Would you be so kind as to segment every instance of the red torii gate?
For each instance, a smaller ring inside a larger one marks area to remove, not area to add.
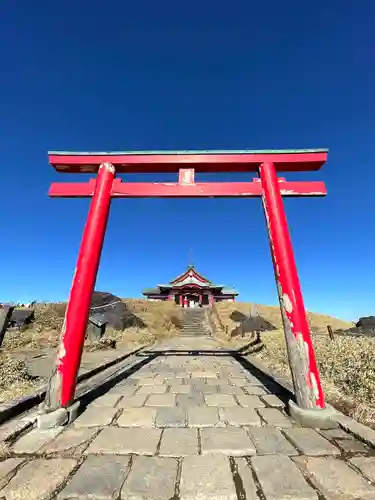
[[[53,197],[92,197],[91,203],[75,270],[54,370],[51,376],[45,402],[45,410],[50,411],[70,405],[74,397],[92,296],[95,284],[111,201],[111,197],[261,197],[263,202],[278,292],[291,371],[298,405],[301,410],[315,410],[324,408],[324,398],[295,262],[282,196],[326,196],[326,189],[323,182],[289,182],[277,176],[277,172],[311,171],[320,169],[327,159],[327,150],[313,150],[222,151],[140,152],[79,153],[75,152],[49,152],[49,161],[58,172],[98,174],[96,178],[86,183],[52,183],[48,194]],[[260,177],[247,182],[209,182],[195,183],[194,172],[204,173],[223,172],[258,172]],[[178,183],[128,183],[115,178],[115,174],[148,173],[172,173],[179,173]]]

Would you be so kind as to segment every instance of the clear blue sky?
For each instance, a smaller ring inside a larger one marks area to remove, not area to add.
[[[374,133],[375,117],[374,2],[345,0],[308,2],[271,0],[263,2],[165,1],[47,1],[5,0],[1,5],[0,26],[1,65],[0,96],[1,209],[2,217],[0,301],[66,300],[89,201],[84,199],[48,199],[47,192],[51,181],[72,179],[55,173],[47,160],[47,150],[213,149],[330,148],[329,161],[320,173],[287,175],[288,178],[325,179],[329,193],[326,199],[287,199],[286,205],[306,307],[350,319],[375,312],[375,196],[375,150]],[[236,286],[243,300],[276,305],[276,291],[260,199],[246,200],[124,200],[114,200],[96,288],[127,297],[139,297],[143,288],[168,281],[187,267],[190,246],[198,269],[214,281]]]

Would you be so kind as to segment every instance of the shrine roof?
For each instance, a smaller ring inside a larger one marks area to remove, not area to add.
[[[168,283],[170,284],[161,284],[157,286],[160,288],[171,288],[178,287],[176,288],[186,285],[197,285],[201,287],[202,288],[223,288],[226,286],[221,284],[207,283],[200,283],[196,281],[189,280],[185,280],[185,281],[174,284]]]
[[[193,264],[189,264],[187,268],[183,273],[179,275],[168,283],[164,284],[158,284],[156,288],[150,288],[143,290],[143,294],[157,294],[161,293],[162,289],[166,290],[170,290],[173,288],[178,288],[183,287],[187,285],[195,285],[203,289],[220,289],[221,293],[225,294],[229,294],[238,295],[238,292],[233,288],[227,285],[221,284],[216,284],[209,280],[198,272]]]
[[[212,284],[212,282],[196,270],[195,266],[193,264],[189,264],[186,270],[182,273],[169,282],[170,286],[172,284],[174,285],[183,284],[183,282],[187,282],[188,278],[193,278],[197,284],[204,284],[208,285]],[[190,283],[194,282],[190,279]]]
[[[94,152],[52,151],[48,153],[50,162],[57,171],[69,173],[97,173],[100,163],[109,162],[116,166],[117,173],[159,173],[176,172],[181,168],[193,168],[198,172],[236,172],[257,171],[260,164],[267,161],[274,162],[278,171],[304,171],[320,169],[327,159],[328,149],[296,149],[254,150],[245,149],[241,150],[192,150],[170,151],[128,151]]]

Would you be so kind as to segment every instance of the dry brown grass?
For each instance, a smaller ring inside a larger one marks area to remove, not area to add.
[[[238,326],[238,322],[233,321],[231,318],[232,312],[238,311],[249,317],[252,306],[252,303],[236,302],[238,303],[226,302],[216,303],[216,309],[220,316],[221,321],[228,326],[229,333],[233,331]],[[327,325],[331,325],[334,330],[341,328],[349,328],[354,324],[322,314],[308,312],[308,317],[312,330],[316,332],[326,332]],[[255,307],[259,315],[271,323],[277,328],[282,328],[282,321],[279,306],[272,306],[260,305],[256,304]]]
[[[59,336],[64,320],[65,304],[52,304],[37,304],[35,307],[35,321],[30,325],[20,330],[16,328],[10,330],[6,333],[3,345],[3,349],[8,351],[19,348],[38,349],[38,348],[55,347],[58,345]]]
[[[15,358],[1,351],[0,356],[0,403],[26,395],[33,392],[43,384],[39,379],[32,379],[28,374],[26,364],[21,360]]]
[[[338,336],[331,342],[327,336],[313,335],[313,340],[319,369],[327,401],[348,415],[365,424],[375,428],[375,363],[373,354],[375,349],[375,339],[365,337],[357,338]],[[260,336],[264,347],[256,355],[275,372],[291,380],[283,331],[278,330],[274,332],[265,332]]]
[[[137,327],[131,327],[126,329],[122,332],[113,331],[110,336],[116,339],[119,343],[144,344],[150,345],[157,341],[169,338],[177,334],[181,324],[181,308],[173,303],[168,301],[164,302],[154,302],[142,299],[123,299],[130,311],[141,319],[146,326],[145,328]]]
[[[328,338],[326,326],[331,325],[333,329],[348,328],[354,324],[331,317],[314,313],[308,313],[317,360],[327,401],[346,414],[365,424],[375,428],[375,363],[373,354],[375,349],[375,339],[366,337],[356,338],[336,335],[333,341]],[[290,371],[280,313],[277,307],[257,306],[258,313],[277,327],[275,331],[261,333],[261,346],[252,354],[260,359],[274,372],[291,381]],[[244,339],[230,337],[230,333],[239,325],[229,317],[235,309],[249,316],[251,304],[241,303],[222,303],[215,306],[222,322],[229,326],[229,335],[225,335],[223,331],[218,330],[218,336],[221,341],[237,346],[244,344]]]

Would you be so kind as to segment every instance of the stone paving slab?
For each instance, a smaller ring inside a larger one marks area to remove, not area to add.
[[[136,395],[159,395],[163,394],[167,392],[168,387],[165,383],[164,385],[145,385],[147,386],[141,385],[139,389],[137,390]],[[141,383],[143,383],[143,380],[141,380]]]
[[[121,492],[121,499],[132,500],[166,500],[174,498],[178,464],[176,460],[171,458],[149,457],[134,457],[133,463],[129,475],[126,480]]]
[[[253,427],[247,428],[250,437],[256,448],[257,454],[262,455],[280,455],[291,456],[299,454],[295,447],[283,436],[280,430],[274,427]]]
[[[207,457],[201,456],[185,457],[182,463],[180,489],[180,500],[237,500],[237,496],[228,458],[221,456],[211,456]]]
[[[156,426],[161,428],[168,427],[185,427],[187,422],[187,418],[186,411],[181,408],[158,408],[156,415]]]
[[[156,416],[156,410],[151,408],[141,407],[143,408],[136,408],[124,409],[121,414],[117,420],[117,424],[122,427],[154,427]]]
[[[248,408],[232,407],[234,408],[220,408],[219,410],[220,420],[224,421],[227,425],[232,426],[261,426],[261,421],[259,416],[254,409]]]
[[[30,462],[23,466],[11,480],[7,486],[0,492],[0,498],[4,497],[7,500],[43,500],[49,497],[65,480],[72,471],[76,465],[76,461],[71,459],[63,459],[58,458],[50,460],[38,459]]]
[[[191,408],[203,406],[205,403],[203,394],[199,392],[195,391],[194,391],[189,394],[177,394],[176,397],[176,405],[179,407],[187,410]]]
[[[257,408],[258,413],[265,422],[266,424],[280,428],[288,428],[292,427],[292,423],[290,419],[283,414],[279,409],[273,408]]]
[[[148,396],[146,395],[136,395],[132,396],[125,396],[121,398],[117,405],[117,408],[131,408],[142,407],[145,403]]]
[[[94,400],[91,404],[92,407],[98,406],[111,407],[115,407],[119,401],[122,397],[122,395],[118,394],[106,394]]]
[[[207,384],[205,380],[197,379],[191,383],[190,388],[190,392],[197,392],[205,395],[208,394],[215,394],[219,392],[219,389],[217,385],[213,385]]]
[[[178,383],[167,386],[169,387],[169,391],[170,393],[185,394],[189,394],[191,391],[191,386],[182,384],[181,383]]]
[[[322,430],[321,429],[320,433],[329,440],[334,439],[354,439],[354,435],[349,434],[345,431],[343,429],[337,428],[338,429]]]
[[[0,490],[4,487],[15,474],[16,472],[16,468],[20,466],[25,460],[20,458],[11,458],[7,459],[3,460],[5,461],[0,462]]]
[[[173,394],[170,393],[166,394],[154,394],[150,395],[146,401],[146,406],[163,407],[175,407],[175,400],[176,396]]]
[[[371,456],[373,457],[354,457],[350,459],[350,463],[360,470],[361,473],[367,478],[374,483],[375,483],[375,457]]]
[[[370,450],[368,446],[361,442],[357,440],[353,439],[346,439],[344,440],[337,440],[336,442],[339,448],[343,450],[343,452],[348,453],[368,453]]]
[[[105,407],[101,407],[89,406],[74,422],[74,427],[96,427],[105,425],[109,425],[114,419],[119,410],[117,408]]]
[[[294,461],[305,470],[315,486],[322,492],[328,500],[356,500],[375,499],[375,486],[368,483],[368,481],[355,471],[346,463],[339,459],[331,457],[310,457],[306,458],[298,457]]]
[[[260,396],[263,395],[267,395],[268,393],[268,391],[264,388],[259,386],[251,385],[245,385],[247,386],[243,386],[242,388],[245,393],[245,394],[252,395]]]
[[[126,397],[132,396],[135,393],[137,385],[116,385],[116,386],[112,388],[108,391],[107,395],[117,395],[121,396]]]
[[[269,395],[265,395],[261,396],[262,401],[267,404],[267,406],[275,408],[285,408],[285,403],[277,396],[273,394],[267,394]]]
[[[299,470],[289,457],[277,455],[272,456],[260,456],[252,457],[251,463],[264,493],[266,500],[318,500],[317,492],[308,484]]]
[[[69,500],[67,499],[82,500],[96,499],[105,500],[111,500],[119,495],[121,487],[128,472],[130,457],[118,456],[89,456],[80,467],[71,480],[58,496],[58,500]]]
[[[36,428],[31,431],[23,436],[14,444],[12,449],[14,453],[23,454],[33,454],[37,452],[47,443],[56,437],[64,429],[61,427],[58,428],[43,430]]]
[[[237,406],[237,403],[233,395],[229,394],[213,394],[209,395],[205,395],[205,401],[208,407],[233,407]]]
[[[340,450],[319,434],[314,429],[302,428],[294,428],[292,429],[284,429],[284,433],[297,449],[298,449],[305,455],[317,456],[320,455],[340,455]]]
[[[243,395],[237,395],[236,398],[240,406],[248,408],[260,408],[265,406],[265,405],[258,396],[251,395],[247,395],[241,394]]]
[[[257,493],[257,486],[254,480],[253,474],[246,459],[242,458],[236,458],[235,461],[236,472],[240,478],[241,484],[240,484],[242,492],[243,493],[242,498],[246,495],[246,500],[259,500]]]
[[[70,427],[65,430],[56,437],[47,443],[41,450],[44,453],[51,454],[49,453],[82,452],[86,448],[90,440],[99,432],[99,428],[78,428]]]
[[[173,457],[178,457],[192,455],[197,455],[199,450],[198,443],[198,430],[193,428],[177,429],[169,429],[164,430],[160,447],[160,456]]]
[[[85,452],[87,454],[120,454],[125,455],[135,453],[133,454],[155,455],[161,434],[161,430],[155,429],[133,428],[124,428],[108,427],[103,429],[99,435],[94,440]]]
[[[221,384],[223,385],[216,386],[217,391],[216,392],[223,394],[242,395],[244,395],[244,390],[243,392],[242,387],[237,386],[233,386],[227,385]]]
[[[189,427],[215,427],[221,424],[219,416],[218,409],[213,407],[209,408],[210,407],[199,407],[192,409],[188,410],[187,419]]]
[[[233,428],[205,428],[200,430],[201,440],[201,451],[202,455],[213,454],[222,454],[230,456],[247,456],[256,454],[255,448],[248,435],[244,429],[232,427]]]

